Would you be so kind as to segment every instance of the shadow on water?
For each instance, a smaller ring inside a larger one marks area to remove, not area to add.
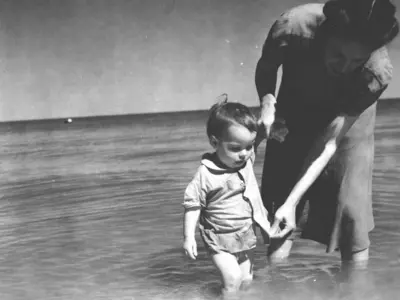
[[[184,255],[182,248],[173,248],[151,254],[141,263],[141,267],[137,268],[134,275],[144,280],[149,281],[156,286],[161,287],[172,288],[172,294],[179,294],[181,299],[191,299],[197,295],[203,299],[214,299],[220,296],[221,286],[218,271],[215,269],[204,248],[199,246],[197,260],[191,260]]]
[[[267,263],[264,245],[258,245],[256,250],[255,271],[255,277],[253,283],[248,290],[240,292],[237,299],[265,299],[269,297],[276,299],[295,300],[309,299],[380,299],[376,287],[374,274],[365,269],[347,265],[342,267],[335,258],[327,259],[328,255],[319,255],[314,253],[302,254],[301,245],[294,250],[293,254],[288,260],[278,263]],[[194,262],[185,257],[181,248],[173,248],[151,254],[147,256],[136,270],[135,275],[160,290],[165,287],[168,293],[163,295],[163,299],[171,299],[175,297],[182,299],[212,299],[221,298],[221,287],[219,273],[212,264],[203,247],[199,247],[199,256]]]

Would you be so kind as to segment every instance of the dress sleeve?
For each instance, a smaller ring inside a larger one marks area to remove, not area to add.
[[[348,97],[352,99],[345,99],[344,104],[340,112],[350,116],[355,116],[359,115],[370,106],[377,101],[388,86],[392,78],[392,72],[393,68],[387,53],[386,49],[380,49],[371,56],[360,76],[353,84],[352,88],[353,92],[352,91]]]
[[[187,186],[184,194],[184,198],[183,205],[185,209],[189,209],[205,207],[206,203],[206,190],[204,169],[202,165],[197,171],[192,180]]]
[[[284,60],[284,54],[289,42],[290,32],[287,18],[282,17],[274,22],[264,43],[261,57],[257,64],[255,78],[256,88],[260,99],[267,94],[271,94],[275,95],[276,90],[277,76],[278,69]]]

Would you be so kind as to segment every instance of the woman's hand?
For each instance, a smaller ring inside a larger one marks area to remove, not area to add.
[[[263,97],[262,101],[261,108],[260,118],[258,122],[260,127],[264,127],[264,132],[263,137],[269,138],[267,137],[269,137],[272,126],[275,121],[275,105],[276,101],[275,97],[271,94],[267,94],[267,95]]]
[[[285,140],[286,136],[289,132],[286,126],[285,121],[284,119],[280,118],[276,118],[276,119],[272,126],[269,139],[274,139],[281,143]]]
[[[284,141],[286,137],[289,132],[285,124],[285,120],[280,118],[276,118],[275,122],[272,124],[269,135],[269,139],[273,139],[276,140],[281,143],[284,142]],[[266,131],[263,126],[258,130],[254,146],[255,152],[257,152],[258,147],[262,141],[266,138]]]
[[[285,124],[285,120],[281,118],[276,118],[275,113],[276,112],[275,105],[276,101],[275,97],[271,94],[266,94],[268,95],[264,96],[262,101],[260,117],[258,121],[258,125],[260,126],[258,137],[261,140],[266,138],[269,139],[274,139],[280,142],[283,142],[285,138],[288,133],[288,130]]]
[[[274,222],[271,228],[271,238],[283,238],[290,234],[292,230],[296,229],[296,205],[284,203],[276,212],[274,218]]]
[[[196,260],[197,254],[197,245],[196,241],[194,237],[188,237],[190,238],[185,238],[183,247],[185,251],[186,256],[190,257],[191,259]]]

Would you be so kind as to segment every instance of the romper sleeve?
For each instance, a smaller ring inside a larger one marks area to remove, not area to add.
[[[184,198],[183,205],[185,209],[192,209],[205,207],[206,203],[206,196],[205,173],[205,166],[200,166],[194,176],[191,182],[187,186],[184,194]]]
[[[393,68],[388,55],[386,48],[381,48],[374,53],[366,64],[360,76],[353,85],[353,90],[348,97],[352,98],[344,102],[344,105],[342,106],[341,113],[351,116],[355,116],[359,115],[378,100],[389,84],[392,79]]]

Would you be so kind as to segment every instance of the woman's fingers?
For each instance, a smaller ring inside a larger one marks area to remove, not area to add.
[[[197,245],[194,245],[193,248],[192,253],[193,251],[193,256],[194,258],[192,259],[196,259],[197,255],[198,255],[197,250]]]
[[[282,229],[273,236],[275,238],[284,238],[291,233],[292,230],[294,230],[294,226],[287,224],[285,224],[283,229]]]
[[[284,219],[281,219],[275,218],[274,222],[271,227],[270,230],[270,234],[271,238],[283,238],[290,234],[293,229],[294,231],[295,226],[288,223],[286,223]],[[280,224],[283,224],[284,226],[282,230]]]
[[[285,125],[285,121],[282,119],[280,120],[276,120],[272,127],[270,135],[270,138],[277,140],[279,142],[283,142],[285,139],[289,131]]]
[[[280,220],[276,218],[275,218],[274,222],[271,227],[270,229],[271,233],[271,236],[274,237],[275,237],[278,232],[279,232],[280,228],[279,226],[281,222],[281,220]]]

